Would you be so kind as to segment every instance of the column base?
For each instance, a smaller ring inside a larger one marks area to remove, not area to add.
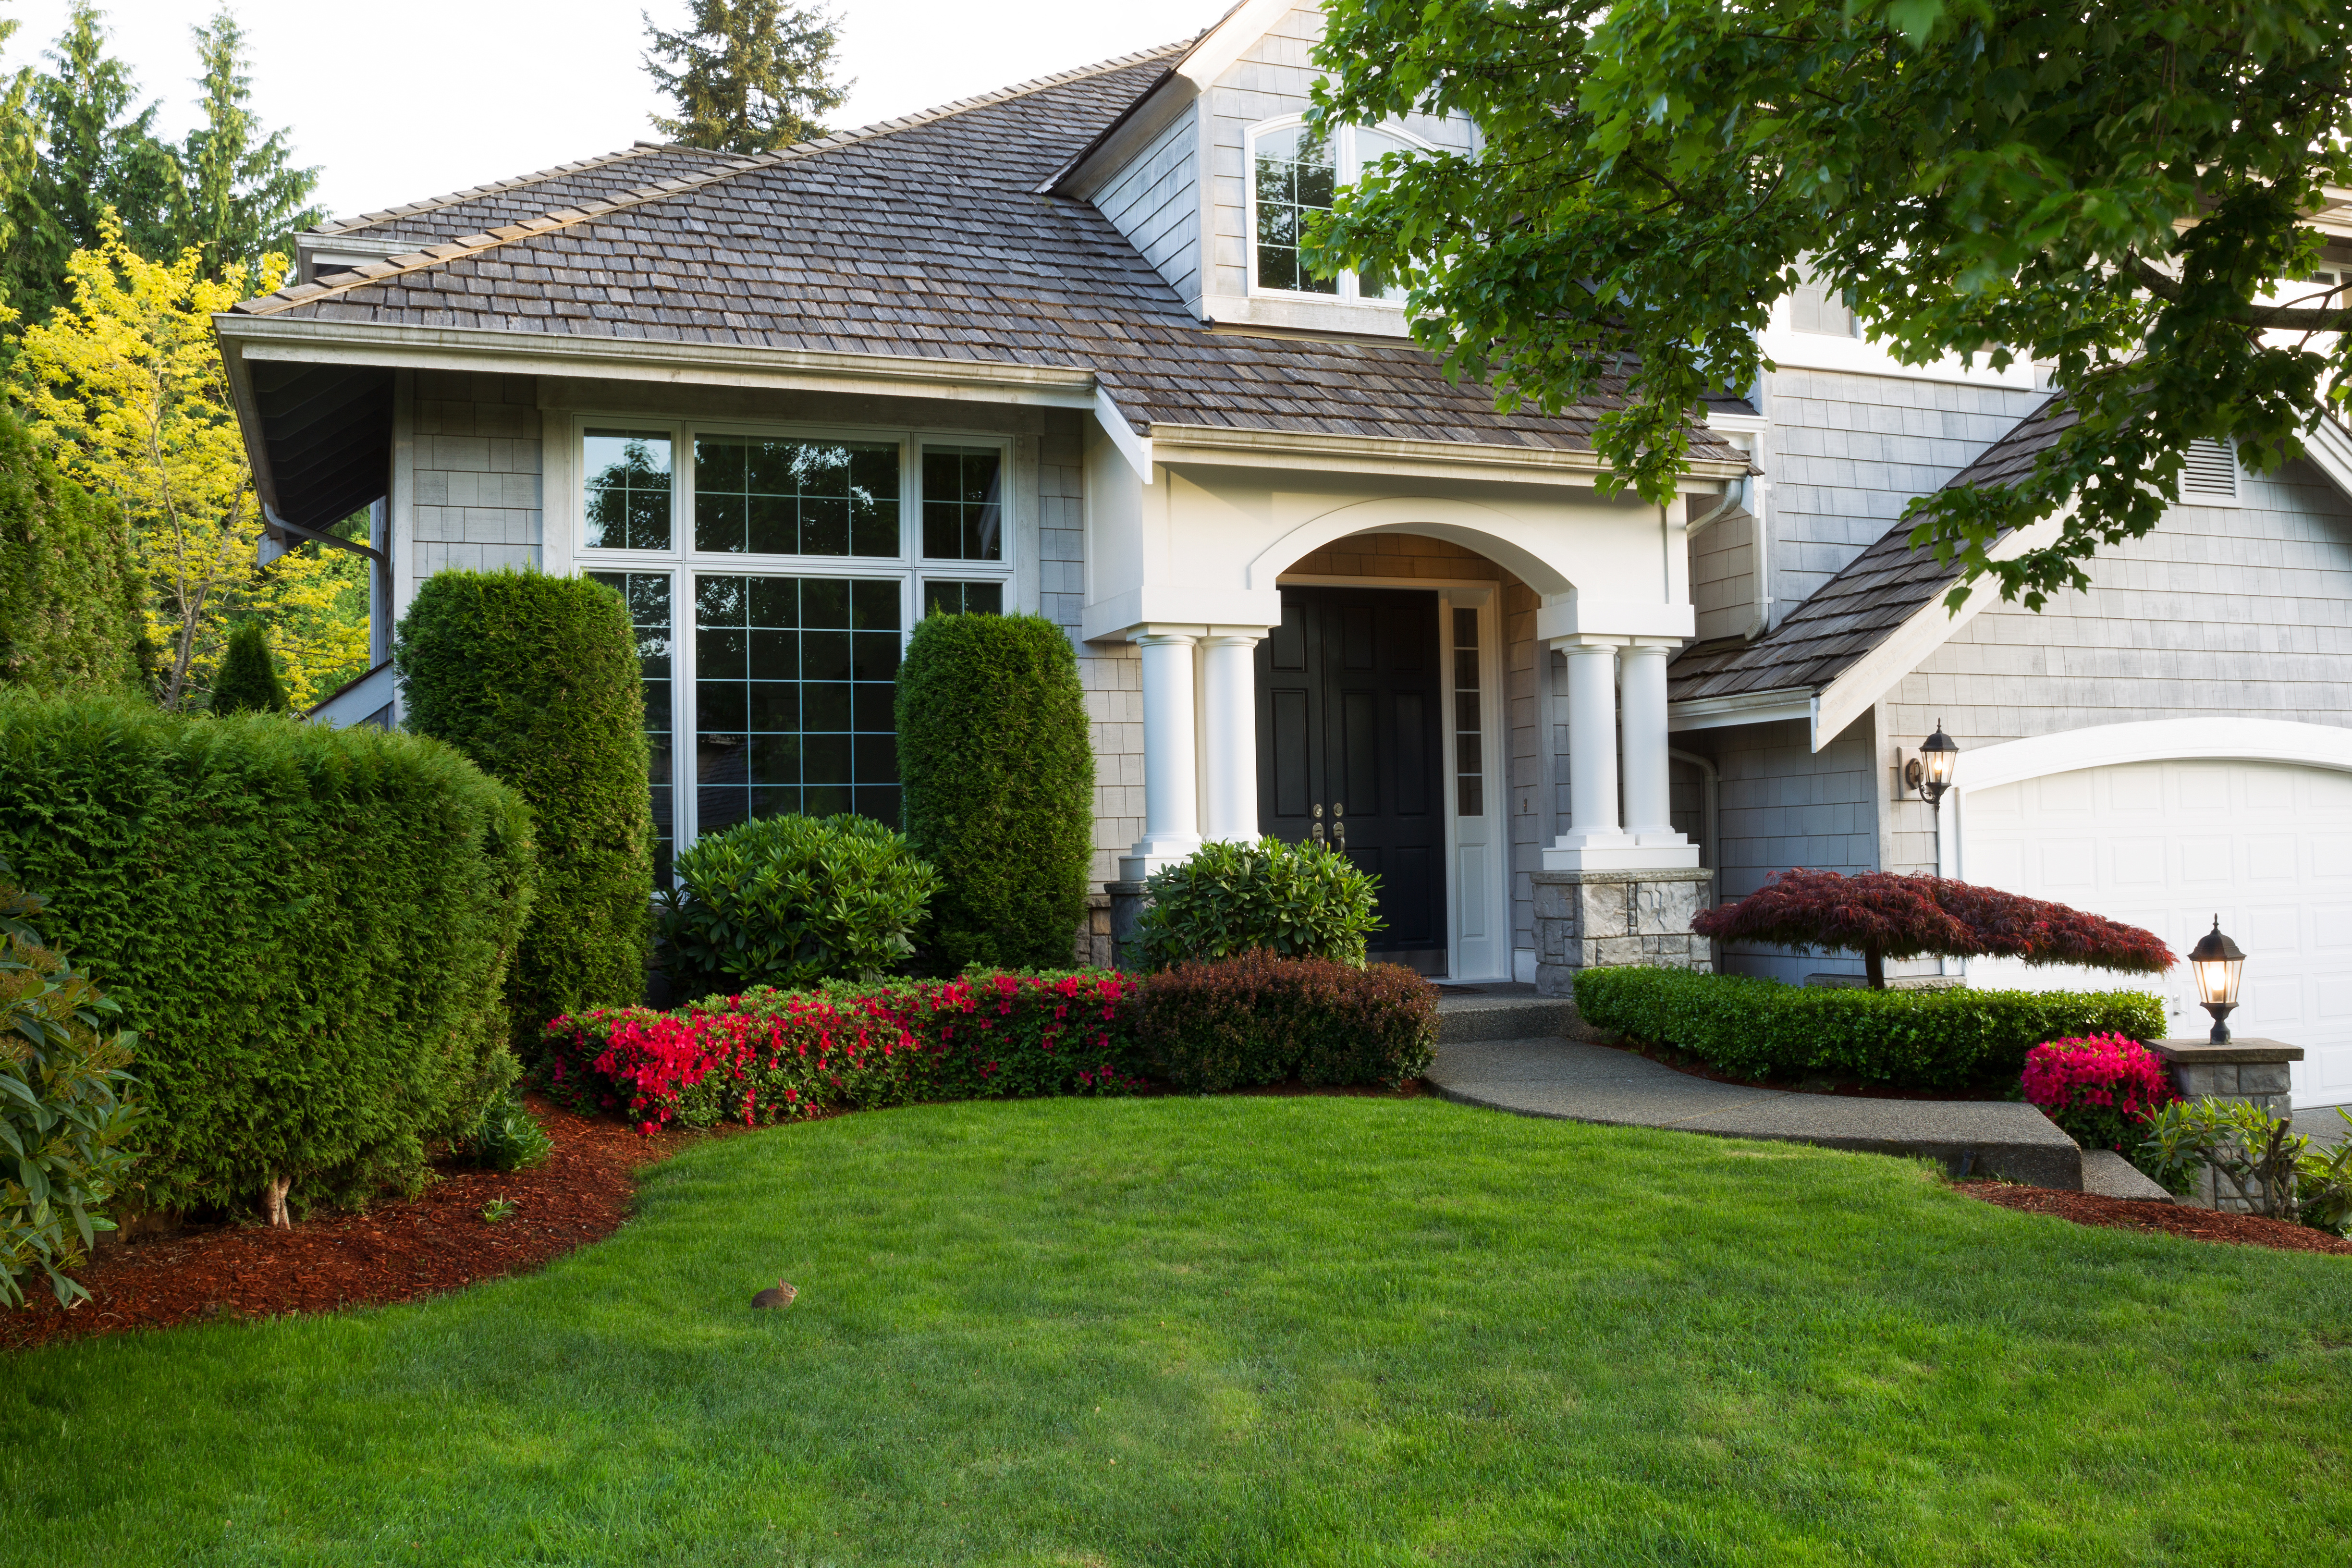
[[[1711,942],[1688,930],[1713,871],[1694,866],[1627,868],[1552,867],[1549,849],[1546,868],[1532,874],[1537,957],[1536,988],[1544,995],[1570,995],[1575,974],[1585,968],[1649,964],[1712,973]]]
[[[1191,858],[1202,846],[1200,837],[1164,836],[1138,841],[1118,862],[1120,881],[1139,883],[1147,879],[1151,873]]]
[[[1679,835],[1619,834],[1565,835],[1542,851],[1542,865],[1545,871],[1580,871],[1690,870],[1699,868],[1699,849]]]

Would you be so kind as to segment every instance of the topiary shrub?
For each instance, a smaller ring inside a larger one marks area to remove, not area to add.
[[[232,629],[207,701],[211,713],[223,716],[249,711],[285,712],[290,705],[262,626],[257,621],[246,621]]]
[[[0,852],[51,899],[43,931],[120,1004],[123,1024],[137,1030],[142,1104],[135,1201],[151,1209],[363,1201],[380,1186],[421,1187],[428,1142],[460,1136],[514,1076],[502,991],[530,895],[530,818],[519,797],[447,747],[408,734],[296,724],[263,715],[184,718],[121,698],[44,699],[0,694]]]
[[[641,1001],[650,952],[653,846],[641,667],[629,616],[617,593],[592,581],[524,573],[443,572],[423,583],[397,631],[394,655],[409,731],[447,742],[520,794],[534,813],[540,890],[509,979],[509,1007],[519,1051],[534,1048],[541,1025],[558,1015]]]
[[[701,837],[675,858],[676,888],[665,893],[661,936],[669,973],[692,994],[762,985],[798,991],[836,979],[872,980],[898,967],[914,950],[910,936],[940,885],[935,869],[913,855],[904,837],[882,824],[846,814],[824,818],[788,816],[755,819]]]
[[[146,588],[131,531],[115,507],[85,490],[53,465],[14,416],[0,408],[0,683],[50,693],[85,688],[130,691],[148,689],[150,673],[142,661],[152,654],[143,621]]]
[[[1206,844],[1185,861],[1153,874],[1148,883],[1149,904],[1139,922],[1135,940],[1138,958],[1155,970],[1181,961],[1222,959],[1261,949],[1284,956],[1322,958],[1360,967],[1365,963],[1368,935],[1381,926],[1375,915],[1377,880],[1360,870],[1341,852],[1318,843],[1287,844],[1267,837],[1252,844],[1216,842]]]
[[[1692,921],[1692,932],[1717,940],[1750,942],[1801,952],[1841,949],[1861,953],[1872,989],[1885,989],[1884,960],[1927,955],[2015,957],[2031,965],[2080,965],[2131,972],[2161,973],[2177,960],[2154,933],[2052,902],[1937,877],[1874,872],[1853,876],[1798,868],[1779,873],[1762,888],[1730,904],[1703,910]]]
[[[1318,957],[1286,958],[1259,949],[1216,962],[1181,962],[1147,981],[1136,1030],[1150,1076],[1177,1089],[1203,1093],[1295,1079],[1306,1084],[1399,1084],[1421,1075],[1433,1059],[1436,1039],[1436,988],[1409,969],[1395,965],[1354,966]]]
[[[8,1155],[0,1173],[0,1308],[24,1304],[21,1278],[40,1270],[62,1307],[89,1298],[89,1290],[64,1272],[80,1264],[98,1230],[116,1227],[96,1211],[121,1189],[136,1155],[125,1145],[139,1115],[128,1096],[133,1036],[115,1026],[120,1008],[41,942],[28,921],[46,902],[6,881],[11,868],[0,861],[0,1139]]]
[[[924,938],[950,972],[972,965],[1019,968],[1066,965],[1085,911],[1094,826],[1094,759],[1074,650],[1067,633],[1049,620],[1028,615],[932,615],[918,624],[898,673],[896,716],[905,827],[914,851],[939,869],[943,879]]]
[[[1794,986],[1769,980],[1647,966],[1583,969],[1574,978],[1575,1001],[1583,1022],[1643,1042],[1671,1047],[1744,1079],[1779,1080],[1823,1076],[1902,1087],[1941,1089],[2017,1078],[2032,1047],[2053,1038],[2116,1032],[2137,1038],[2160,1038],[2166,1018],[2160,999],[2143,993],[1997,992],[1956,989],[1885,991]]]

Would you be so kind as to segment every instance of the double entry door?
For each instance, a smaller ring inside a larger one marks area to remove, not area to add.
[[[1261,831],[1288,842],[1318,840],[1340,848],[1355,865],[1378,879],[1378,915],[1383,924],[1370,942],[1371,957],[1441,976],[1447,973],[1445,845],[1438,594],[1432,592],[1288,586],[1281,590],[1283,620],[1255,650]]]

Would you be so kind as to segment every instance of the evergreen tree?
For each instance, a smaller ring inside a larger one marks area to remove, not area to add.
[[[178,246],[193,246],[203,251],[203,275],[216,280],[232,269],[250,266],[269,251],[291,255],[291,235],[326,221],[327,212],[308,203],[318,184],[319,169],[292,166],[286,130],[263,133],[249,107],[250,78],[245,73],[245,37],[232,14],[223,7],[209,26],[191,28],[204,72],[196,79],[204,93],[205,124],[188,134],[180,162],[184,174],[184,194],[177,237]]]
[[[818,10],[785,7],[779,0],[692,0],[691,27],[681,33],[665,33],[644,17],[652,43],[646,67],[678,107],[678,118],[652,117],[655,127],[670,139],[698,148],[748,153],[762,153],[824,134],[815,118],[841,105],[851,84],[832,82],[836,22]]]
[[[37,145],[30,103],[34,74],[28,68],[0,82],[0,258],[14,254],[20,194],[26,192],[37,165]],[[22,24],[13,18],[0,18],[0,47],[4,47]],[[0,261],[0,310],[6,309],[5,284],[9,269]],[[0,313],[0,323],[8,318]]]
[[[248,619],[231,632],[223,659],[215,678],[209,701],[210,710],[218,717],[252,710],[283,712],[290,707],[260,622]]]
[[[46,321],[68,297],[68,261],[74,250],[100,245],[101,216],[110,206],[121,216],[124,239],[143,257],[167,256],[174,250],[179,223],[181,179],[176,159],[153,135],[154,104],[134,109],[136,88],[124,63],[108,54],[101,13],[86,0],[77,0],[67,30],[47,56],[55,70],[31,79],[28,97],[41,150],[30,177],[12,194],[10,216],[15,231],[0,261],[0,279],[11,304],[26,321]]]

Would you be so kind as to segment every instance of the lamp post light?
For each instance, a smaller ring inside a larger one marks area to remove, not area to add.
[[[2225,1017],[2236,1006],[2244,954],[2219,928],[2217,913],[2213,930],[2200,940],[2190,951],[2189,957],[2202,1005],[2216,1020],[2210,1038],[2214,1045],[2227,1044],[2231,1038]]]
[[[1934,808],[1952,784],[1959,747],[1943,730],[1939,719],[1935,731],[1920,745],[1918,757],[1906,764],[1905,782],[1917,792],[1921,799]]]

